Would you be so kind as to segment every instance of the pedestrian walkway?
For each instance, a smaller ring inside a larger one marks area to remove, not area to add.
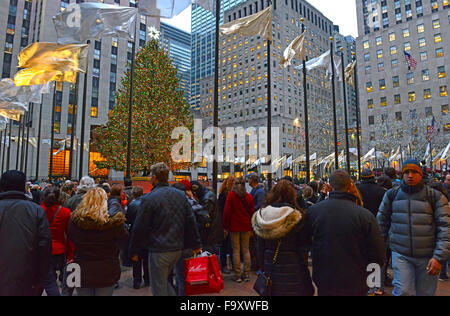
[[[224,289],[220,294],[204,295],[207,296],[239,296],[246,297],[257,296],[253,289],[253,285],[256,280],[256,274],[252,272],[250,276],[250,282],[243,282],[239,284],[233,281],[232,280],[232,275],[224,275]],[[149,287],[145,287],[138,290],[133,289],[133,285],[132,272],[131,268],[126,268],[126,270],[122,272],[120,283],[120,287],[114,291],[114,296],[147,296],[151,295],[151,290]],[[445,282],[439,282],[436,296],[450,296],[450,281]],[[392,296],[393,287],[386,287],[386,291],[385,296]],[[392,275],[392,271],[390,271],[390,275]]]

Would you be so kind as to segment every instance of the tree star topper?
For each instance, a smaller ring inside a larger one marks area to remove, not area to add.
[[[157,41],[159,40],[160,36],[160,32],[153,26],[152,26],[148,28],[148,35],[153,41],[153,39]]]

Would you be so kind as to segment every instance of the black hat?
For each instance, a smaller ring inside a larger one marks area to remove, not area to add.
[[[25,193],[25,186],[26,178],[25,174],[19,171],[11,170],[6,172],[2,175],[2,176],[0,180],[0,192],[16,191]]]
[[[375,177],[373,172],[372,171],[368,169],[364,169],[361,174],[361,178],[366,179],[374,178]]]

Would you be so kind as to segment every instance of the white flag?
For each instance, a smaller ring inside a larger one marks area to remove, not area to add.
[[[424,160],[428,159],[428,156],[429,158],[431,148],[430,147],[430,143],[428,143],[427,146],[425,154],[422,160]]]
[[[348,65],[345,70],[345,79],[346,83],[350,85],[354,88],[355,88],[355,79],[354,72],[356,65],[356,61],[354,61]]]
[[[216,13],[216,0],[192,0],[192,3],[198,5],[204,9],[211,12],[214,16]]]
[[[295,58],[299,60],[305,60],[306,58],[306,51],[305,47],[306,41],[306,30],[305,32],[293,40],[290,44],[285,50],[283,54],[283,58],[279,64],[285,68],[291,65],[292,60]]]
[[[93,2],[79,3],[81,4],[74,3],[70,4],[67,9],[56,15],[53,19],[54,24],[58,38],[57,43],[62,44],[84,43],[89,39],[93,38],[110,37],[124,38],[130,40],[134,40],[137,9],[132,7],[125,7],[108,4]]]
[[[331,79],[332,72],[331,63],[331,57],[330,50],[329,50],[325,52],[325,53],[318,57],[310,60],[306,62],[306,69],[309,71],[316,69],[325,69],[326,71],[327,78]],[[335,72],[337,77],[341,82],[342,80],[341,74],[339,70],[339,69],[341,65],[341,58],[335,55],[334,54],[334,58]],[[302,64],[296,67],[299,70],[303,68]]]
[[[450,141],[449,143],[443,152],[441,158],[441,160],[447,160],[449,158],[450,148]]]
[[[257,13],[250,16],[239,19],[220,26],[220,35],[229,35],[239,33],[245,36],[253,36],[260,35],[264,39],[272,40],[272,6],[270,6],[265,9]]]

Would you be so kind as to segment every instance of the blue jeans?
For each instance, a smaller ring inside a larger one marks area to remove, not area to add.
[[[176,282],[178,290],[178,296],[185,296],[185,288],[184,281],[185,283],[184,276],[184,258],[180,258],[180,260],[178,260],[175,267],[176,277]]]
[[[421,258],[413,258],[401,255],[393,251],[392,254],[392,264],[394,272],[394,277],[393,284],[394,288],[393,293],[394,296],[434,296],[437,290],[438,276],[432,276],[427,274],[427,269],[428,263],[431,258],[427,259]]]
[[[112,287],[100,288],[77,288],[78,297],[79,296],[113,296],[114,286],[110,286]]]
[[[173,270],[178,260],[181,258],[182,252],[180,249],[179,251],[162,253],[150,252],[149,256],[150,276],[150,282],[153,296],[176,296],[175,290],[172,288],[174,287],[169,284],[168,279],[169,273]]]

